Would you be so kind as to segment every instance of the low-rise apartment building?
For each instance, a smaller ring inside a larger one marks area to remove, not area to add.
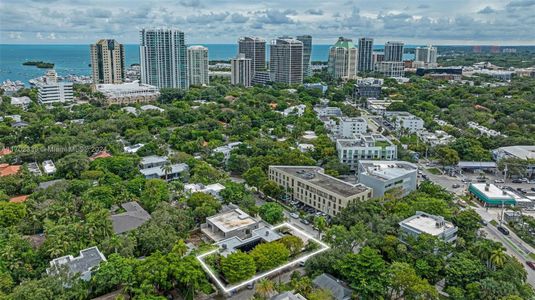
[[[336,142],[336,148],[340,162],[349,166],[351,170],[358,170],[358,160],[397,160],[397,146],[394,144],[387,138],[379,134],[359,134],[350,139],[338,139]]]
[[[341,138],[349,138],[356,134],[361,134],[367,132],[367,122],[364,118],[360,117],[342,117],[335,121],[334,121],[332,125],[328,127],[335,136]]]
[[[299,201],[331,216],[335,215],[350,204],[359,201],[364,201],[372,197],[372,189],[361,184],[352,184],[328,175],[324,173],[322,168],[313,166],[269,166],[269,179],[279,184],[292,199]]]
[[[382,87],[384,80],[375,78],[363,78],[357,80],[357,82],[354,86],[354,97],[358,99],[359,98],[380,98],[381,94]]]
[[[387,161],[365,160],[359,161],[358,176],[359,183],[363,184],[373,189],[373,193],[374,197],[382,197],[388,191],[395,188],[401,188],[401,196],[405,196],[417,189],[417,166],[411,163],[404,161]]]
[[[405,240],[411,236],[416,238],[421,234],[428,234],[441,239],[446,242],[454,242],[457,238],[457,234],[458,228],[450,222],[445,220],[443,216],[438,216],[419,211],[417,211],[415,215],[408,218],[400,222],[401,240]]]
[[[394,125],[397,130],[405,130],[411,133],[415,133],[424,130],[424,122],[421,118],[417,117],[410,113],[401,111],[386,111],[384,114],[385,118],[389,119]]]
[[[146,103],[147,102],[156,101],[160,95],[159,89],[154,86],[140,83],[138,80],[130,83],[114,84],[98,84],[94,86],[95,90],[102,93],[106,98],[104,101],[107,105],[118,104]]]

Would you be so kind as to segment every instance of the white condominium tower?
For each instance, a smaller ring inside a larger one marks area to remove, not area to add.
[[[389,41],[385,44],[384,53],[384,61],[399,62],[403,61],[403,53],[404,43],[402,42],[395,42]]]
[[[419,64],[419,65],[423,65],[432,67],[436,67],[437,63],[437,48],[430,45],[429,45],[425,47],[417,47],[415,50],[415,62]]]
[[[364,37],[359,39],[358,48],[358,66],[357,68],[359,72],[366,72],[374,70],[373,61],[373,39]]]
[[[251,59],[252,67],[253,72],[262,71],[266,71],[266,40],[256,37],[243,37],[238,40],[238,54],[243,53],[247,59]]]
[[[339,38],[335,45],[331,47],[329,51],[328,66],[328,71],[331,76],[336,79],[342,78],[343,79],[352,79],[356,78],[357,72],[357,50],[354,45],[351,39],[347,39],[343,37],[339,37]]]
[[[244,57],[246,55],[240,52],[237,57],[231,60],[231,84],[236,85],[242,85],[246,87],[251,86],[251,81],[253,76],[252,72],[252,59]]]
[[[92,76],[94,84],[119,84],[124,81],[125,73],[125,64],[124,49],[123,45],[112,39],[101,39],[94,44],[90,45],[91,58]]]
[[[295,39],[284,37],[283,38],[279,38],[272,41],[270,47],[270,65],[271,79],[275,82],[290,84],[303,84],[303,43]]]
[[[159,88],[173,88],[186,89],[188,88],[186,48],[184,36],[184,32],[174,29],[141,29],[140,34],[141,39],[140,44],[141,79],[142,83],[156,86]]]
[[[198,86],[205,85],[209,85],[209,76],[208,71],[209,67],[208,52],[208,48],[201,46],[191,46],[187,48],[188,75],[189,83],[190,86],[194,85]]]

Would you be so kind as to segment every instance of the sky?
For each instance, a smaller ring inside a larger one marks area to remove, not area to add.
[[[311,34],[315,44],[333,44],[339,36],[356,39],[363,36],[374,37],[376,45],[392,39],[411,44],[462,45],[535,45],[535,0],[487,0],[483,1],[465,0],[413,0],[409,1],[377,0],[279,0],[265,1],[243,0],[177,0],[171,1],[125,0],[0,0],[0,44],[88,44],[103,38],[112,38],[126,44],[135,44],[139,42],[139,29],[144,28],[174,28],[184,31],[187,44],[236,43],[238,37],[246,35],[259,36],[269,40],[282,35]]]

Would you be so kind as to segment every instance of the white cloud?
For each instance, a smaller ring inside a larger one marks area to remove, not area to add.
[[[334,0],[327,3],[319,0],[304,0],[300,1],[272,0],[268,2],[241,0],[222,0],[218,1],[194,0],[162,0],[155,2],[136,0],[56,0],[52,1],[34,0],[19,0],[8,5],[0,1],[0,43],[34,43],[45,42],[68,43],[89,43],[101,38],[114,37],[124,43],[137,43],[139,38],[138,29],[144,27],[176,27],[186,32],[188,41],[196,43],[234,43],[238,37],[247,34],[263,36],[268,40],[279,35],[311,34],[317,43],[332,43],[339,35],[355,39],[361,36],[373,36],[378,42],[393,39],[416,43],[465,43],[469,42],[503,44],[512,43],[535,44],[535,36],[531,33],[535,25],[535,0],[524,0],[488,1],[483,4],[473,0],[452,0],[432,3],[422,0],[401,1],[379,0],[374,1]]]

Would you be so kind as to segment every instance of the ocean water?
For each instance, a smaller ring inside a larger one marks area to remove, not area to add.
[[[38,68],[34,66],[23,66],[22,63],[26,61],[42,61],[54,63],[57,73],[61,76],[65,76],[70,74],[79,75],[91,75],[89,45],[16,45],[0,44],[0,83],[8,79],[13,81],[18,80],[26,83],[31,79],[44,75],[46,70]],[[228,60],[236,56],[237,50],[237,44],[204,44],[209,50],[209,60]],[[138,45],[128,43],[125,47],[125,58],[127,66],[134,64],[139,63],[139,56]],[[330,45],[313,45],[312,50],[312,61],[327,61],[328,57],[328,52]],[[414,55],[406,53],[404,59],[411,59]],[[377,45],[373,47],[378,50],[382,49],[383,45]],[[265,57],[269,58],[269,46]]]

